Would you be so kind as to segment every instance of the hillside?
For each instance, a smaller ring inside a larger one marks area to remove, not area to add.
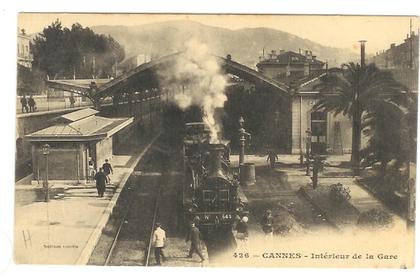
[[[300,49],[305,50],[312,50],[313,54],[317,56],[317,59],[324,60],[328,59],[330,66],[338,66],[342,63],[356,59],[358,55],[346,49],[335,48],[324,46],[312,41],[301,38],[289,33],[269,28],[247,28],[236,30],[232,30],[224,28],[214,27],[191,21],[168,21],[166,22],[149,24],[137,26],[106,26],[104,25],[91,27],[95,32],[112,36],[126,47],[126,58],[136,54],[146,53],[160,56],[178,51],[184,49],[184,42],[192,38],[194,38],[203,43],[207,44],[214,54],[225,56],[230,53],[233,59],[252,67],[258,62],[258,58],[262,53],[263,48],[267,51],[282,49],[296,51]]]

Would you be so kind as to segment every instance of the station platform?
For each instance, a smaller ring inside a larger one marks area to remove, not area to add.
[[[111,183],[107,187],[104,197],[99,198],[94,183],[83,185],[51,185],[50,202],[44,202],[42,191],[39,186],[25,185],[17,183],[15,193],[15,221],[14,244],[14,259],[16,264],[86,264],[116,203],[118,196],[135,167],[152,144],[156,138],[154,138],[142,151],[135,155],[119,156],[113,156],[111,163],[115,172],[111,176]]]
[[[266,192],[268,197],[272,192],[285,192],[290,191],[294,192],[305,186],[310,186],[312,181],[310,176],[306,176],[306,171],[305,167],[299,167],[299,155],[279,154],[275,169],[272,173],[263,171],[268,169],[267,156],[249,155],[245,155],[245,161],[254,163],[257,169],[258,191],[254,188],[247,188],[245,192],[248,194],[256,193],[260,194]],[[343,163],[350,162],[350,154],[343,155],[329,155],[326,159],[326,166],[324,172],[321,172],[318,178],[320,186],[340,183],[345,187],[350,188],[351,197],[350,202],[360,213],[372,209],[384,210],[391,213],[397,227],[405,228],[406,223],[402,218],[397,215],[392,213],[386,206],[363,187],[358,181],[359,177],[354,177],[350,168],[343,167]],[[238,155],[232,155],[231,162],[233,167],[238,166]],[[280,173],[285,182],[280,182],[276,179],[270,183],[270,177],[280,177]],[[279,182],[281,186],[275,185]]]

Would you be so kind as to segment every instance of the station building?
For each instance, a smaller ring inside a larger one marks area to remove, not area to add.
[[[113,136],[133,122],[133,118],[107,118],[95,115],[99,112],[90,108],[87,108],[57,117],[53,121],[53,125],[32,133],[25,136],[25,140],[31,142],[32,150],[33,184],[45,178],[48,163],[48,180],[55,182],[70,183],[82,183],[86,181],[88,172],[88,163],[91,159],[96,170],[104,163],[105,159],[112,159],[113,151]],[[44,144],[49,144],[47,155],[43,149]]]
[[[289,151],[293,154],[298,154],[306,151],[307,131],[311,131],[311,150],[315,152],[325,154],[325,153],[340,154],[351,152],[352,125],[349,118],[340,114],[336,115],[332,112],[318,111],[314,110],[314,106],[319,99],[319,92],[312,90],[316,85],[320,83],[320,79],[328,73],[341,71],[341,69],[335,68],[328,69],[328,64],[316,59],[310,50],[296,52],[280,50],[280,52],[273,51],[267,55],[260,58],[260,62],[256,65],[259,72],[271,78],[288,85],[290,89],[290,109],[286,117],[289,119],[288,139],[289,145]],[[362,138],[362,144],[365,142]]]

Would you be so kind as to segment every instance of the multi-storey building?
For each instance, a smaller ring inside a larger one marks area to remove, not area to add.
[[[267,55],[260,56],[260,61],[257,65],[256,64],[258,71],[271,78],[283,81],[292,80],[306,76],[323,69],[325,63],[316,59],[316,56],[312,55],[312,51],[306,50],[304,54],[300,48],[298,53],[290,51],[281,50],[277,53],[274,49]]]
[[[313,109],[319,98],[319,92],[313,90],[314,86],[320,83],[321,78],[328,72],[340,72],[342,69],[328,69],[328,64],[316,59],[316,56],[309,50],[301,51],[300,48],[298,52],[280,50],[280,52],[273,51],[267,55],[260,56],[260,62],[256,65],[259,72],[271,78],[288,85],[290,89],[290,94],[289,107],[281,117],[288,119],[288,149],[291,153],[301,153],[305,151],[307,142],[310,141],[310,149],[317,153],[334,153],[339,154],[351,152],[351,123],[348,117],[338,114]],[[310,135],[306,132],[310,131]]]
[[[27,68],[31,69],[32,65],[33,57],[30,50],[30,45],[31,37],[26,34],[24,29],[22,29],[18,32],[17,45],[17,63]]]
[[[418,63],[419,59],[419,34],[416,35],[415,32],[411,32],[411,34],[407,34],[406,38],[403,43],[397,45],[394,43],[390,45],[390,48],[381,52],[377,52],[375,56],[371,59],[379,68],[388,70],[393,73],[394,78],[409,88],[413,92],[418,92],[418,71],[419,67]]]

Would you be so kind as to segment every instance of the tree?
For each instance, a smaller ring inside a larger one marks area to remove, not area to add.
[[[30,69],[19,64],[18,63],[17,72],[17,93],[19,96],[33,94],[37,94],[45,90],[44,78],[44,74],[36,69]]]
[[[78,23],[73,24],[71,29],[64,28],[58,19],[47,27],[41,33],[37,35],[31,48],[34,58],[33,67],[38,68],[46,73],[50,78],[54,79],[58,77],[63,78],[96,78],[113,76],[115,64],[123,60],[125,55],[123,47],[110,36],[96,34],[89,28],[85,28]]]
[[[384,175],[389,163],[392,162],[392,167],[396,169],[400,168],[404,163],[416,161],[417,123],[417,95],[411,94],[404,90],[397,100],[384,100],[372,106],[371,110],[365,114],[363,122],[364,134],[370,137],[366,147],[361,151],[363,160],[362,164],[365,166],[372,166],[377,163],[380,163],[382,176]]]
[[[315,89],[320,91],[320,99],[315,106],[316,109],[330,111],[336,114],[342,113],[350,118],[352,122],[352,149],[351,160],[355,176],[359,174],[362,125],[362,117],[364,113],[372,111],[378,102],[391,99],[398,100],[397,96],[401,95],[402,86],[394,80],[390,72],[380,70],[373,63],[363,67],[358,64],[352,63],[344,65],[343,71],[328,74],[322,77],[321,82]]]
[[[31,45],[31,50],[33,54],[33,68],[37,68],[43,71],[52,78],[56,76],[64,66],[64,39],[63,41],[64,33],[61,23],[58,19],[46,28],[44,28],[43,32],[35,37],[34,41]]]

